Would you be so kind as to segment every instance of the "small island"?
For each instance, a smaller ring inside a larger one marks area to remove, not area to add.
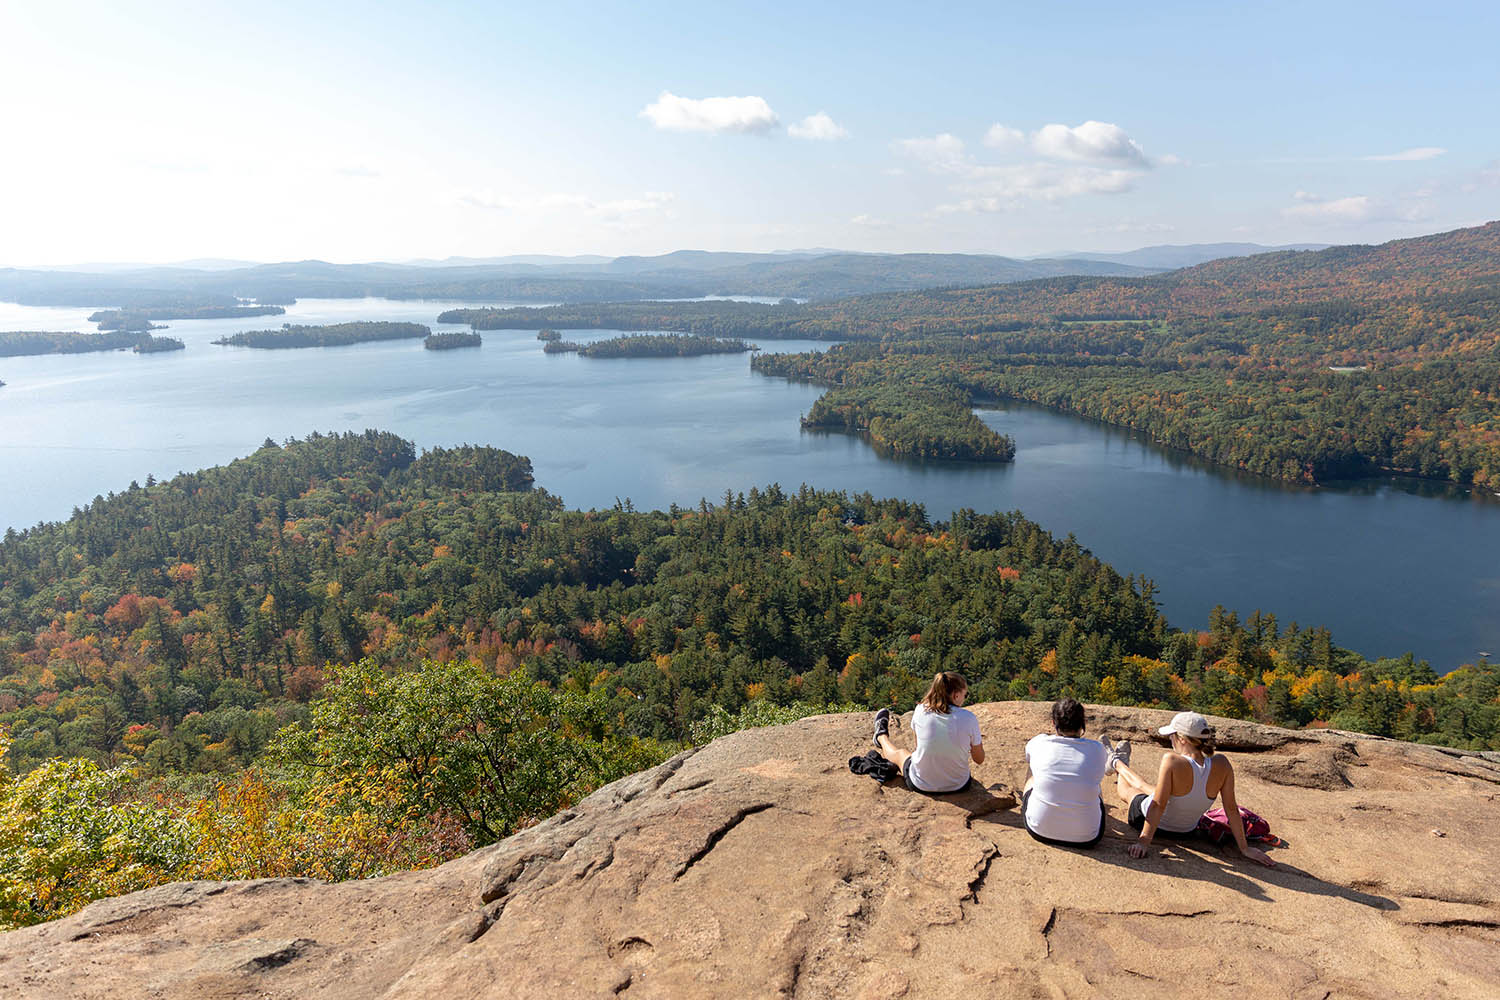
[[[862,387],[832,389],[819,398],[801,422],[802,428],[858,434],[865,437],[879,453],[902,459],[1007,462],[1014,460],[1015,448],[1013,440],[992,430],[971,411],[968,400],[955,392],[914,388]]]
[[[482,346],[482,338],[478,333],[470,332],[442,332],[431,334],[424,339],[423,343],[424,349],[437,351]]]
[[[572,353],[581,351],[581,345],[575,342],[554,339],[545,341],[543,348],[543,352],[549,354],[568,353]]]
[[[140,334],[126,331],[102,333],[18,331],[14,332],[0,332],[0,357],[8,357],[84,353],[101,351],[134,349],[141,339]]]
[[[582,356],[594,358],[647,358],[682,357],[726,353],[741,353],[760,350],[757,346],[736,338],[722,338],[685,334],[644,334],[625,336],[598,341],[575,348]]]
[[[561,335],[557,330],[549,328],[545,328],[538,331],[537,338],[540,341],[556,341],[561,339]]]
[[[223,305],[171,305],[155,307],[99,310],[89,316],[87,321],[96,323],[99,330],[143,331],[162,328],[152,325],[154,321],[193,319],[247,318],[270,315],[283,315],[286,309],[278,305],[229,306]]]
[[[433,332],[424,324],[400,322],[349,322],[322,326],[285,324],[278,330],[244,331],[212,341],[215,345],[238,346],[262,349],[285,349],[342,346],[366,342],[402,339],[425,339]]]
[[[166,325],[154,323],[149,319],[137,314],[122,313],[113,315],[97,323],[98,330],[106,331],[144,332],[153,330],[166,329]]]
[[[156,353],[183,350],[185,346],[183,342],[175,338],[155,336],[143,334],[132,350],[138,354]]]

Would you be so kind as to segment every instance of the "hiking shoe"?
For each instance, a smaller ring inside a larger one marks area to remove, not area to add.
[[[1128,740],[1121,740],[1110,748],[1106,771],[1107,775],[1117,773],[1119,763],[1129,765],[1131,757],[1131,745]],[[1110,747],[1109,743],[1106,739],[1105,746]]]
[[[883,708],[876,712],[874,723],[874,732],[873,741],[877,748],[879,747],[879,737],[889,735],[889,725],[891,713],[888,708]]]

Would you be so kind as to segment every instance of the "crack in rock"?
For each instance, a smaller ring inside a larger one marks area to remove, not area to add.
[[[678,868],[672,877],[673,882],[679,880],[695,865],[710,853],[725,836],[749,816],[773,808],[774,803],[766,802],[755,804],[738,809],[723,823],[710,832],[703,845],[689,856]]]

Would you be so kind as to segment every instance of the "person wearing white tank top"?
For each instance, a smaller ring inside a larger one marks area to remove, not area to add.
[[[1236,844],[1242,856],[1272,868],[1275,863],[1262,851],[1248,844],[1235,796],[1233,770],[1229,760],[1216,753],[1216,732],[1203,715],[1182,711],[1157,732],[1170,738],[1170,750],[1162,756],[1156,783],[1149,783],[1129,766],[1129,744],[1123,742],[1112,750],[1110,759],[1118,775],[1117,790],[1121,800],[1129,805],[1128,823],[1139,832],[1139,838],[1128,845],[1127,851],[1131,858],[1147,858],[1153,838],[1196,839],[1199,818],[1220,799]]]

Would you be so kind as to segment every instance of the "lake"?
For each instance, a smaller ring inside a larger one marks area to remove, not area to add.
[[[583,509],[629,498],[640,509],[684,505],[775,482],[917,499],[938,519],[963,506],[982,511],[1017,509],[1059,535],[1070,533],[1121,572],[1151,576],[1168,619],[1179,628],[1203,628],[1214,604],[1332,628],[1336,642],[1372,657],[1414,652],[1442,671],[1500,648],[1500,503],[1428,484],[1384,479],[1305,490],[1228,472],[1150,445],[1129,432],[1023,405],[979,411],[982,419],[1018,443],[1014,465],[927,465],[888,461],[855,437],[801,431],[798,421],[822,390],[751,373],[748,355],[610,360],[543,354],[533,332],[485,331],[482,349],[432,352],[413,339],[324,349],[264,351],[211,345],[225,333],[297,323],[400,319],[436,325],[439,311],[474,303],[368,300],[301,300],[282,316],[243,320],[173,321],[162,334],[184,340],[185,351],[139,356],[126,352],[0,359],[0,529],[66,518],[75,507],[132,482],[227,462],[272,439],[330,430],[381,428],[428,445],[491,444],[531,456],[538,485]],[[87,310],[0,305],[0,330],[92,330]],[[814,342],[766,341],[767,350],[796,351],[826,347]],[[565,338],[582,341],[617,335],[616,331],[571,331]]]

